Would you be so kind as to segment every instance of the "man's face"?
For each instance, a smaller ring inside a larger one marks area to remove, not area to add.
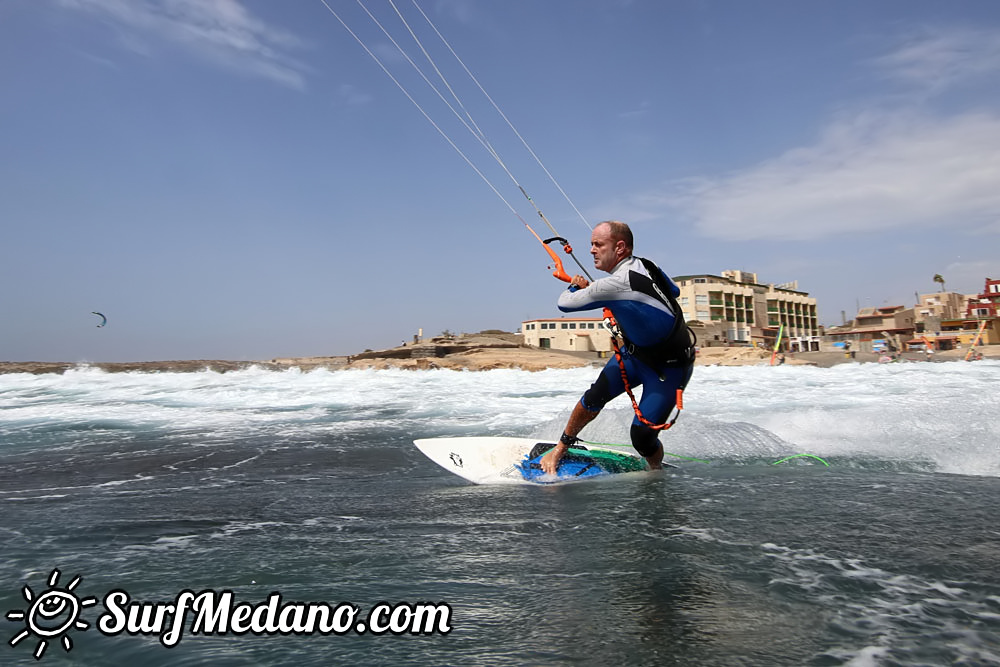
[[[609,273],[618,263],[624,255],[624,241],[616,241],[612,239],[610,227],[606,225],[598,225],[592,232],[590,252],[594,258],[595,268]]]

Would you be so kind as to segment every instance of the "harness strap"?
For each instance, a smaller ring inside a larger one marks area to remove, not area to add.
[[[674,313],[674,323],[669,334],[660,342],[652,346],[640,347],[629,341],[609,308],[604,308],[603,315],[605,324],[612,333],[612,342],[625,390],[631,401],[636,417],[640,423],[654,430],[667,430],[676,422],[683,407],[683,386],[676,390],[675,410],[672,418],[662,424],[655,424],[643,416],[629,382],[622,353],[618,338],[622,339],[630,355],[638,361],[652,368],[694,364],[697,337],[684,320],[681,307],[671,293],[670,287],[664,279],[662,271],[650,260],[643,258],[637,258],[642,263],[662,300]]]
[[[664,431],[672,427],[679,417],[683,406],[683,387],[679,387],[676,391],[675,407],[673,418],[661,424],[656,424],[648,419],[643,415],[630,385],[621,348],[615,334],[621,331],[613,315],[609,309],[605,308],[604,313],[605,320],[612,332],[612,343],[625,390],[632,404],[635,415],[639,422],[652,429]],[[638,361],[643,362],[641,358],[635,357]]]
[[[653,346],[638,346],[631,342],[623,333],[622,337],[626,350],[630,355],[652,367],[657,366],[671,367],[692,364],[695,359],[695,347],[697,343],[697,339],[694,333],[685,323],[681,322],[681,326],[674,329],[671,335]]]

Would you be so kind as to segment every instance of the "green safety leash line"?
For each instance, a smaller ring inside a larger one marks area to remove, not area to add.
[[[822,463],[825,466],[829,467],[829,463],[820,457],[815,455],[806,453],[801,453],[803,454],[798,454],[787,457],[773,463],[770,465],[777,465],[791,459],[802,457],[806,457],[815,459]]]

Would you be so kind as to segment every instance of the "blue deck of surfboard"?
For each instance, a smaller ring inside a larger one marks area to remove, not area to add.
[[[551,484],[645,470],[646,462],[628,447],[594,443],[580,443],[571,448],[562,461],[557,474],[543,474],[540,465],[541,458],[556,445],[554,441],[539,441],[538,439],[508,436],[460,436],[413,440],[416,447],[433,462],[447,471],[475,484]]]
[[[538,483],[550,483],[572,479],[578,479],[645,470],[646,465],[644,460],[627,454],[601,450],[590,450],[583,447],[571,447],[559,462],[556,475],[547,474],[541,469],[540,459],[555,445],[550,443],[539,443],[517,466],[525,480]]]

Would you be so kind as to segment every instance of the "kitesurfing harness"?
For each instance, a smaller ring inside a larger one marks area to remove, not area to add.
[[[640,423],[654,430],[667,430],[675,423],[683,407],[683,385],[677,388],[675,409],[673,418],[661,424],[655,424],[643,416],[629,382],[624,360],[623,350],[630,357],[656,370],[664,368],[689,366],[694,363],[697,337],[684,320],[683,312],[665,280],[662,271],[650,260],[637,257],[645,268],[653,282],[654,292],[662,302],[670,307],[674,315],[674,322],[669,334],[653,345],[639,346],[630,341],[608,308],[604,309],[604,324],[612,332],[612,342],[625,390],[631,401],[636,417]]]

